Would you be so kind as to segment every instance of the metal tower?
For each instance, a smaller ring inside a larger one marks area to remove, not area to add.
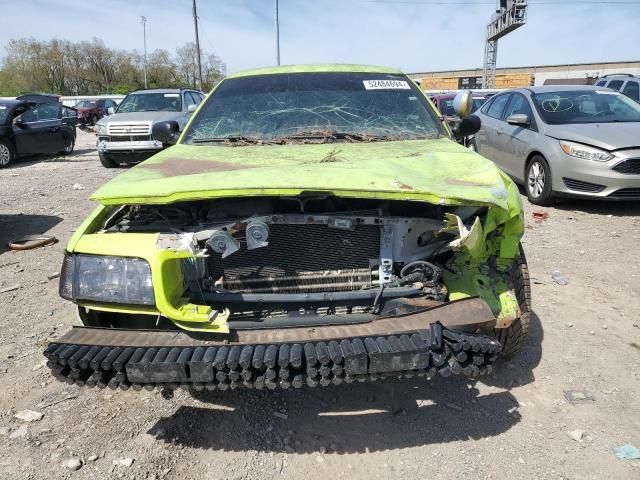
[[[512,31],[520,27],[526,23],[527,6],[527,0],[500,0],[500,4],[499,8],[493,16],[491,22],[487,25],[487,29],[483,69],[483,88],[495,88],[498,39],[506,35]]]

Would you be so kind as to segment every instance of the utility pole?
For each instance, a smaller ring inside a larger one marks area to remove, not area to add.
[[[275,0],[275,5],[274,3],[275,9],[275,37],[276,59],[276,63],[279,67],[280,63],[280,44],[279,21],[279,0]]]
[[[146,24],[147,20],[146,16],[141,16],[140,18],[143,26],[143,31],[144,53],[144,87],[147,88],[147,55],[146,34]]]
[[[193,13],[195,33],[195,40],[197,60],[198,72],[198,88],[202,91],[202,76],[201,57],[198,28],[198,21],[196,5],[196,0],[193,0]]]

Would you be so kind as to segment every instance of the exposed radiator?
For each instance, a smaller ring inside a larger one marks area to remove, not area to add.
[[[372,285],[377,279],[380,254],[380,227],[373,225],[359,225],[353,230],[341,230],[322,225],[272,224],[270,230],[268,246],[248,251],[246,245],[223,260],[219,254],[211,253],[207,263],[209,276],[216,282],[222,281],[222,287],[235,292],[252,293],[282,292],[287,293],[323,292],[353,290]]]

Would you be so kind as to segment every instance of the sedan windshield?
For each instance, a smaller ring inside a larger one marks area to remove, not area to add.
[[[134,93],[127,96],[118,107],[117,113],[153,111],[166,111],[177,112],[181,111],[180,93]]]
[[[640,104],[617,92],[603,89],[601,90],[589,90],[563,91],[539,93],[533,95],[534,103],[540,115],[546,124],[604,123],[623,122],[640,122]]]
[[[229,139],[243,144],[296,142],[321,143],[332,141],[374,141],[437,138],[445,135],[445,131],[423,95],[407,77],[399,74],[333,73],[297,73],[293,74],[274,74],[224,80],[209,98],[185,134],[184,143],[215,143],[228,144]]]

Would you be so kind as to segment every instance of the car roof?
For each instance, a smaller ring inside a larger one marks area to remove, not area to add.
[[[517,92],[525,93],[526,92],[530,92],[535,94],[540,93],[558,92],[567,91],[583,91],[608,90],[606,87],[599,86],[585,85],[547,85],[543,86],[538,86],[526,87],[515,89],[506,90],[502,92],[497,92],[500,94],[504,93]]]
[[[349,73],[374,73],[403,74],[400,70],[393,68],[369,65],[347,64],[300,64],[298,65],[290,65],[274,67],[268,67],[246,70],[230,75],[226,78],[233,78],[263,75],[295,73],[340,73],[344,72]]]
[[[145,94],[150,93],[148,94],[159,93],[179,93],[186,90],[198,91],[194,89],[180,88],[156,88],[154,89],[141,89],[135,90],[129,93]]]
[[[10,99],[2,99],[4,100],[0,100],[0,105],[11,107],[24,103],[29,103],[27,102]]]

